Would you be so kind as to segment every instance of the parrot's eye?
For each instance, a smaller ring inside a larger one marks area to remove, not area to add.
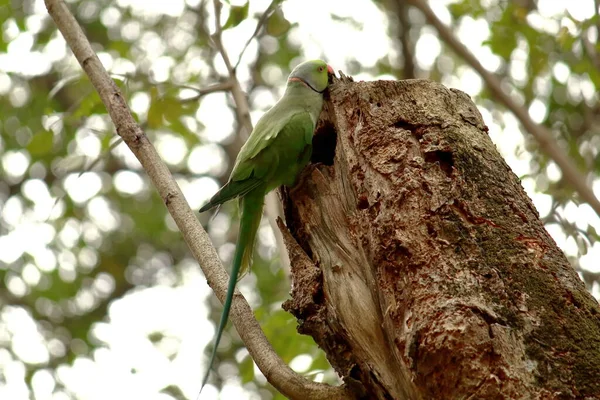
[[[318,72],[323,72],[324,68],[325,67],[320,66],[319,68],[318,66]]]

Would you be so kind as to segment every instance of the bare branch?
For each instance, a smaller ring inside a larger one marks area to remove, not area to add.
[[[600,68],[600,55],[595,46],[588,38],[587,32],[583,32],[581,35],[581,38],[584,45],[584,48],[587,53],[589,58],[596,68]],[[594,0],[594,17],[596,22],[594,26],[597,36],[600,36],[600,0]]]
[[[190,86],[185,85],[181,85],[182,88],[193,90],[198,93],[194,96],[187,98],[181,100],[181,103],[185,103],[194,102],[198,100],[202,97],[209,94],[219,92],[232,90],[232,81],[226,81],[212,85],[208,87],[200,89]]]
[[[77,22],[66,6],[63,0],[45,0],[46,8],[82,67],[98,92],[119,134],[143,166],[181,232],[192,253],[201,267],[210,285],[221,302],[225,299],[229,276],[223,267],[207,234],[200,224],[196,215],[190,208],[168,169],[140,127],[135,121],[122,93],[104,68]],[[274,352],[256,320],[250,307],[241,294],[237,292],[232,304],[231,319],[253,358],[263,373],[272,384],[286,396],[293,399],[345,399],[353,397],[344,387],[335,387],[309,381],[291,370]]]
[[[410,35],[411,21],[410,23],[408,12],[408,5],[403,1],[399,1],[396,3],[397,9],[397,13],[399,24],[399,38],[402,46],[403,64],[403,79],[412,79],[416,78],[415,51],[415,45],[412,41]]]
[[[551,132],[546,127],[536,124],[531,118],[527,110],[521,106],[509,95],[503,91],[500,80],[492,73],[483,67],[476,57],[458,40],[452,32],[435,14],[424,0],[407,0],[413,5],[419,9],[425,16],[427,20],[437,31],[441,39],[472,67],[483,79],[491,93],[508,109],[514,114],[528,132],[537,140],[541,149],[558,165],[562,172],[564,181],[573,187],[583,201],[588,203],[600,217],[600,202],[586,181],[585,176],[575,165],[556,143]]]
[[[220,22],[220,18],[222,6],[221,2],[218,0],[213,0],[215,15],[215,32],[212,37],[216,47],[222,57],[228,72],[232,84],[231,91],[236,107],[236,111],[240,124],[245,131],[248,136],[252,130],[252,125],[250,117],[248,102],[236,76],[235,72],[228,55],[222,43],[222,28]]]
[[[273,0],[264,12],[258,22],[254,32],[249,39],[248,39],[239,55],[236,63],[233,69],[236,70],[239,65],[244,54],[252,40],[257,37],[262,27],[266,21],[273,11],[275,7],[282,0]]]
[[[596,33],[599,37],[600,35],[600,0],[594,0],[594,13],[596,20],[596,29],[597,31]]]

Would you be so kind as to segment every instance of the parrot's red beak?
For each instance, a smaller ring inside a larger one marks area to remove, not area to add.
[[[333,78],[335,77],[335,73],[333,69],[330,65],[327,65],[328,79],[328,83],[331,84],[333,83]]]

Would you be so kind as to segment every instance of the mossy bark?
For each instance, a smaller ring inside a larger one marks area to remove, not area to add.
[[[307,168],[299,185],[284,195],[289,234],[284,233],[292,261],[292,299],[283,305],[299,319],[299,331],[313,336],[341,377],[356,384],[357,393],[369,399],[551,399],[600,398],[600,308],[545,229],[530,199],[487,135],[487,128],[474,104],[466,94],[425,80],[354,82],[345,77],[333,83],[315,138],[315,163]]]

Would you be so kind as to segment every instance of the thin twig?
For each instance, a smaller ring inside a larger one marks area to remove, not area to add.
[[[222,28],[220,22],[220,20],[222,5],[219,0],[213,0],[215,15],[215,32],[212,36],[215,45],[223,60],[229,75],[232,84],[231,91],[236,107],[236,111],[241,127],[246,131],[245,135],[249,135],[252,130],[252,125],[250,117],[249,107],[244,93],[236,76],[235,71],[232,65],[227,52],[224,48],[222,41]]]
[[[408,13],[408,5],[403,1],[397,1],[397,9],[399,25],[399,37],[402,47],[402,53],[404,61],[403,73],[402,75],[404,79],[412,79],[416,78],[415,49],[410,36],[410,32],[411,24]]]
[[[95,166],[99,164],[102,159],[107,158],[111,151],[113,150],[123,142],[123,138],[118,138],[117,140],[112,143],[103,155],[99,156],[94,160],[85,168],[78,174],[78,177],[80,177],[84,174],[91,171]]]
[[[181,85],[182,88],[193,90],[198,93],[194,96],[187,98],[181,100],[181,103],[185,103],[194,102],[198,100],[202,97],[209,94],[219,92],[228,91],[232,89],[232,83],[229,79],[228,81],[215,84],[205,88],[201,89],[185,85]]]
[[[441,39],[448,45],[476,71],[483,79],[491,93],[508,109],[514,114],[524,127],[537,141],[540,147],[558,166],[562,172],[564,181],[573,187],[583,201],[588,203],[594,210],[600,217],[600,202],[595,196],[593,191],[587,183],[584,175],[561,149],[554,140],[552,132],[543,126],[535,123],[531,118],[527,110],[521,106],[509,95],[505,93],[498,78],[484,67],[478,60],[456,37],[452,32],[435,14],[426,2],[422,0],[407,0],[424,14],[427,20],[437,31]]]
[[[588,40],[587,36],[587,32],[582,32],[581,37],[585,44],[588,52],[593,64],[598,68],[600,68],[600,55],[595,46]],[[600,36],[600,0],[594,0],[594,15],[595,21],[596,37]],[[595,42],[598,42],[597,38]]]
[[[169,170],[141,128],[135,121],[121,91],[105,70],[77,22],[65,4],[63,0],[45,0],[46,8],[82,67],[98,92],[119,134],[143,166],[181,232],[193,255],[201,267],[210,285],[222,303],[226,294],[229,277],[222,265],[208,235],[201,226],[196,215],[190,208]],[[290,369],[276,354],[266,338],[254,316],[252,310],[239,291],[234,298],[231,311],[231,319],[257,365],[270,382],[284,395],[293,399],[320,399],[327,400],[353,398],[344,386],[335,387],[307,380]]]
[[[248,39],[239,55],[236,63],[234,67],[233,66],[234,72],[239,65],[244,54],[252,40],[257,37],[262,27],[266,21],[273,11],[276,5],[282,1],[280,0],[273,0],[264,12],[258,22],[254,32],[249,39]]]
[[[597,37],[600,36],[600,0],[594,0],[594,15],[596,19],[596,28],[597,32],[596,33]]]

